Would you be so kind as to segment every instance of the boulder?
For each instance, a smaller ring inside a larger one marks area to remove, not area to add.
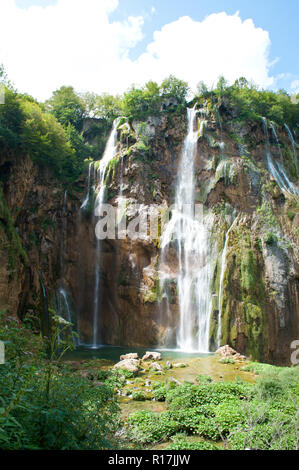
[[[245,360],[246,358],[246,356],[242,355],[236,351],[228,345],[224,345],[226,346],[221,346],[220,348],[216,349],[218,350],[214,353],[219,355],[223,358],[228,358],[236,360]]]
[[[153,362],[150,366],[151,369],[155,371],[161,372],[163,371],[163,367],[159,364],[157,362]]]
[[[174,363],[173,366],[173,368],[185,368],[186,366],[186,364],[184,363]]]
[[[132,359],[136,360],[140,359],[138,357],[138,353],[127,353],[129,354],[121,355],[120,357],[120,361],[128,359]]]
[[[157,361],[161,360],[162,358],[160,353],[158,352],[145,352],[147,353],[143,356],[142,361],[152,360]]]
[[[140,360],[132,359],[124,359],[126,360],[122,360],[116,364],[115,364],[113,368],[116,369],[124,369],[128,371],[133,373],[137,373],[139,371],[140,365]]]

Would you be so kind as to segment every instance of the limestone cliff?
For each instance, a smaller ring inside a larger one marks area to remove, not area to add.
[[[299,338],[299,275],[298,228],[299,224],[298,197],[280,188],[270,175],[267,163],[265,137],[262,124],[234,121],[225,102],[220,109],[223,122],[219,123],[211,105],[198,103],[198,138],[195,170],[196,182],[196,199],[214,216],[211,240],[216,252],[211,289],[213,298],[210,326],[210,349],[215,349],[217,341],[217,324],[220,307],[222,322],[221,344],[229,344],[239,351],[260,360],[281,363],[289,363],[291,341]],[[87,210],[79,210],[87,190],[85,174],[68,193],[65,201],[65,188],[51,175],[50,170],[37,168],[28,157],[19,161],[18,156],[8,156],[0,162],[1,173],[6,175],[2,200],[10,217],[1,216],[0,236],[1,242],[0,309],[6,308],[10,314],[24,318],[30,311],[42,313],[41,277],[45,285],[50,305],[57,306],[57,288],[62,284],[68,295],[73,317],[77,322],[82,342],[88,343],[92,334],[96,256],[95,219],[92,208],[93,190]],[[160,242],[149,238],[132,240],[127,237],[121,240],[104,240],[101,245],[99,329],[102,343],[118,345],[143,346],[172,344],[171,332],[175,331],[179,315],[175,277],[168,287],[171,294],[170,313],[167,317],[159,282]],[[118,131],[118,152],[108,168],[106,200],[116,206],[120,193],[127,199],[126,213],[129,219],[135,214],[129,210],[138,202],[140,212],[150,212],[152,204],[169,206],[173,203],[179,161],[186,132],[186,112],[181,112],[149,118],[144,123],[120,121]],[[285,166],[294,183],[294,160],[288,136],[284,129],[278,129],[278,136]],[[270,134],[270,150],[274,159],[280,159],[277,143]],[[221,256],[227,235],[226,268],[221,280]],[[168,263],[175,274],[177,268],[177,259],[174,251]],[[17,247],[10,250],[14,238]],[[220,282],[224,291],[219,296]]]

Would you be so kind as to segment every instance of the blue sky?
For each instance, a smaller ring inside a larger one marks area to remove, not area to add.
[[[165,24],[174,21],[181,16],[189,16],[196,20],[203,20],[207,15],[224,11],[229,14],[239,11],[242,19],[252,18],[256,26],[266,30],[270,33],[271,47],[271,59],[279,58],[278,62],[272,67],[275,74],[288,73],[298,78],[299,74],[299,59],[298,55],[299,43],[299,0],[183,0],[151,0],[120,0],[119,7],[112,15],[111,19],[123,19],[130,15],[149,15],[149,19],[144,28],[145,38],[135,49],[135,58],[152,38],[153,31],[160,28]],[[288,86],[290,77],[281,81],[280,85]],[[149,5],[155,8],[155,14],[151,17]]]
[[[8,27],[0,35],[0,62],[4,63],[9,76],[18,87],[42,99],[46,98],[52,90],[63,84],[72,84],[80,91],[121,92],[133,82],[140,84],[150,78],[160,80],[164,74],[173,73],[190,82],[193,87],[202,78],[210,85],[217,80],[217,75],[224,72],[231,81],[242,72],[263,87],[287,89],[291,93],[299,89],[298,32],[299,6],[298,0],[179,0],[0,0],[0,13]],[[13,37],[20,34],[18,45]],[[185,21],[179,19],[186,16],[191,18]],[[32,10],[31,6],[43,6]],[[227,15],[219,15],[223,11]]]

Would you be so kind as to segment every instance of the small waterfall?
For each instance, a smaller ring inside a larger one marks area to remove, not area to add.
[[[285,122],[284,126],[287,131],[289,138],[290,139],[293,151],[295,164],[297,172],[298,174],[298,161],[297,157],[296,144],[293,136],[291,131],[286,123]]]
[[[60,287],[58,292],[59,296],[60,311],[60,315],[64,317],[63,312],[65,312],[66,319],[69,323],[73,324],[72,319],[71,310],[69,305],[67,293],[63,287]],[[70,330],[72,338],[73,345],[75,346],[77,343],[76,339],[73,333],[73,329],[70,325]],[[65,308],[63,310],[62,304],[62,300]]]
[[[297,195],[299,194],[299,192],[293,184],[289,181],[282,163],[274,162],[271,155],[267,121],[265,117],[262,118],[264,131],[266,142],[266,153],[268,169],[270,173],[273,177],[278,185],[280,189],[284,190],[289,193]],[[275,128],[272,122],[271,126],[273,134],[280,149],[279,143],[275,129]]]
[[[221,332],[222,312],[223,290],[223,282],[226,269],[226,259],[228,243],[229,239],[229,235],[231,231],[237,220],[237,218],[236,218],[231,225],[226,233],[224,246],[221,259],[221,266],[220,281],[219,285],[218,306],[218,321],[217,342],[217,348],[219,348],[221,344],[220,345],[221,339]]]
[[[100,161],[97,173],[98,182],[97,195],[95,200],[94,211],[95,216],[101,215],[102,211],[102,206],[105,200],[105,192],[106,188],[105,181],[106,170],[109,163],[116,155],[117,143],[117,126],[120,119],[116,119],[113,124],[113,127],[108,140],[103,157]],[[99,305],[100,283],[100,273],[101,251],[101,241],[96,237],[96,252],[95,275],[94,300],[93,311],[93,337],[92,348],[96,348],[99,346],[98,341],[98,321]]]
[[[280,160],[280,162],[276,162],[277,167],[280,174],[282,178],[285,182],[285,186],[286,190],[287,191],[295,195],[299,195],[299,192],[295,186],[291,183],[286,174],[283,163],[283,158],[280,145],[275,127],[274,123],[270,122],[271,129],[277,146],[279,150]],[[294,150],[296,156],[295,142],[294,141],[293,151]]]
[[[88,173],[87,186],[87,193],[85,199],[82,204],[81,207],[81,209],[85,209],[88,205],[90,200],[91,180],[91,175],[92,167],[94,166],[94,162],[90,162],[89,165]]]
[[[162,295],[167,297],[165,290],[166,279],[176,278],[177,284],[180,316],[177,332],[177,346],[182,350],[208,352],[209,348],[209,325],[212,295],[210,291],[211,273],[211,268],[209,248],[211,218],[202,214],[195,214],[194,197],[194,160],[196,155],[198,132],[194,130],[196,119],[196,109],[188,109],[188,132],[185,140],[179,168],[175,205],[171,219],[162,233],[161,254],[161,263],[165,263],[167,252],[171,243],[175,240],[178,261],[177,274],[170,275],[171,268],[163,266],[160,272]],[[169,303],[167,298],[167,309]]]
[[[43,275],[41,270],[40,272],[40,285],[42,293],[43,301],[43,305],[44,317],[42,318],[42,322],[41,329],[43,333],[44,336],[49,337],[50,331],[50,318],[48,305],[48,301],[46,289],[43,280]]]

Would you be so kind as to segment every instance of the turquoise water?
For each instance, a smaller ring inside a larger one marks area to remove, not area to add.
[[[184,352],[180,350],[165,350],[149,348],[139,348],[116,346],[102,346],[101,348],[95,349],[84,347],[80,347],[73,351],[69,351],[65,354],[64,359],[67,360],[81,360],[104,359],[109,360],[113,362],[118,362],[121,355],[131,353],[138,353],[140,358],[144,355],[146,351],[153,351],[160,352],[162,356],[162,360],[169,360],[202,357],[206,357],[214,353],[203,353],[195,352],[197,353]]]

